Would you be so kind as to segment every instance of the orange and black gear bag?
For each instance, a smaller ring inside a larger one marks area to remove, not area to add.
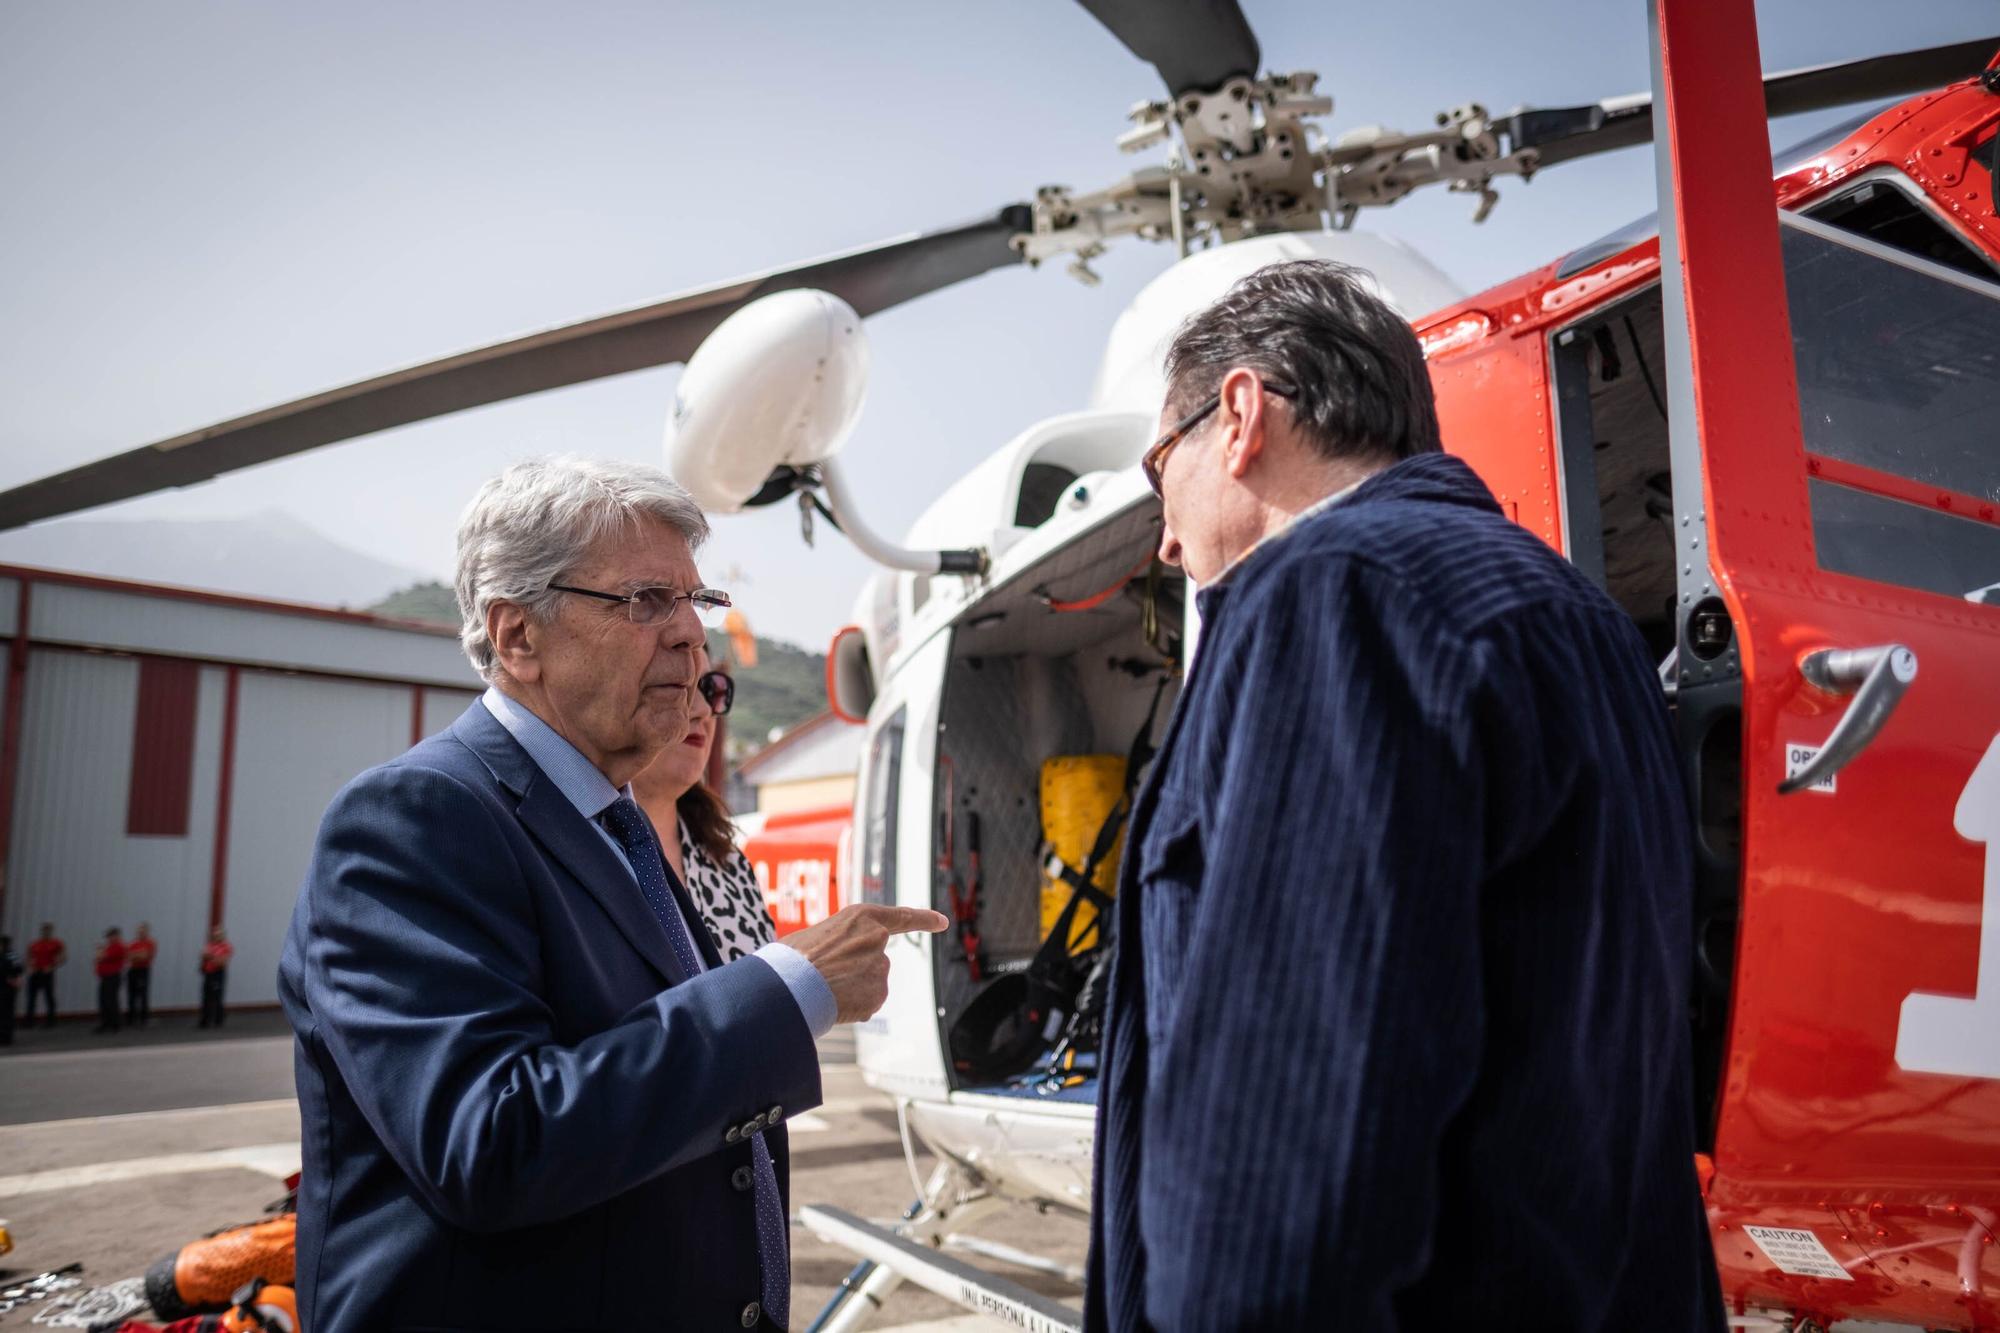
[[[286,1212],[265,1220],[226,1228],[187,1245],[155,1262],[145,1273],[145,1295],[158,1316],[169,1321],[228,1310],[246,1287],[259,1281],[289,1288],[294,1281],[296,1261],[296,1213]]]

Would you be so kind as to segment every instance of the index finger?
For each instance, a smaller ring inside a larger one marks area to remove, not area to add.
[[[929,909],[881,904],[860,904],[859,906],[869,918],[893,934],[916,932],[939,933],[949,929],[950,921],[940,913]]]

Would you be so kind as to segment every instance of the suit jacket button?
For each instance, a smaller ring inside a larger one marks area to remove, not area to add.
[[[743,1131],[741,1127],[733,1126],[728,1129],[725,1135],[726,1142],[730,1144],[734,1144],[740,1141],[743,1136]]]
[[[743,1134],[745,1138],[753,1136],[765,1128],[765,1122],[762,1116],[754,1117],[743,1126]]]
[[[759,1323],[762,1313],[760,1304],[753,1301],[744,1307],[740,1321],[743,1328],[753,1328]]]
[[[751,1189],[753,1182],[753,1176],[752,1169],[747,1166],[740,1166],[732,1172],[731,1179],[732,1187],[739,1192],[746,1192]]]
[[[781,1121],[783,1107],[775,1105],[766,1113],[766,1122],[768,1126],[774,1127]]]

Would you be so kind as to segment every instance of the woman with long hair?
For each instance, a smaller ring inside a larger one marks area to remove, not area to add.
[[[733,823],[723,802],[703,781],[717,730],[716,719],[728,712],[734,697],[734,681],[725,671],[710,669],[704,654],[689,734],[683,742],[672,746],[632,781],[633,794],[654,825],[670,866],[686,887],[726,964],[775,940],[775,928],[749,863],[735,843]]]

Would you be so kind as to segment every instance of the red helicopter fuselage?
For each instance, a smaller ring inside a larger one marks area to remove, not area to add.
[[[1969,1328],[2000,1322],[2000,696],[2000,505],[2000,225],[1992,189],[2000,81],[1973,80],[1910,99],[1779,164],[1775,183],[1804,440],[1701,439],[1709,490],[1674,488],[1659,239],[1644,224],[1416,322],[1431,368],[1446,444],[1479,469],[1510,515],[1590,572],[1636,619],[1670,669],[1698,839],[1696,1055],[1704,1196],[1730,1306]],[[1782,796],[1777,787],[1825,743],[1850,701],[1801,677],[1800,660],[1817,649],[1905,645],[1921,667],[1877,738],[1830,781]],[[1689,597],[1714,601],[1701,652],[1687,654]],[[1729,542],[1699,543],[1706,508],[1731,527]]]

